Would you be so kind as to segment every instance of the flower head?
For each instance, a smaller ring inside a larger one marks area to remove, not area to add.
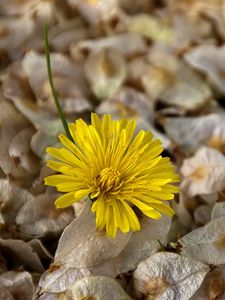
[[[96,214],[96,225],[99,230],[105,229],[108,236],[115,237],[119,228],[124,234],[130,230],[135,231],[140,230],[140,224],[134,209],[135,206],[145,215],[154,219],[159,219],[162,213],[173,217],[174,211],[162,200],[170,200],[174,198],[174,193],[178,192],[178,188],[170,184],[179,181],[178,177],[175,173],[174,166],[171,165],[169,158],[164,158],[160,155],[163,149],[160,140],[154,140],[151,132],[142,130],[136,135],[134,135],[136,125],[135,121],[127,120],[116,120],[112,121],[110,115],[104,115],[101,121],[97,114],[93,113],[91,117],[91,125],[87,125],[82,119],[78,120],[74,123],[69,125],[69,129],[74,142],[70,141],[65,135],[61,134],[59,138],[64,147],[60,148],[47,148],[47,152],[58,160],[48,160],[48,166],[61,174],[53,175],[45,178],[45,184],[56,187],[58,191],[65,193],[55,201],[56,207],[61,208],[66,207],[80,200],[87,195],[93,202],[91,210]]]

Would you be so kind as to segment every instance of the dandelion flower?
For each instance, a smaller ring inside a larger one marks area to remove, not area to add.
[[[47,148],[47,152],[57,160],[48,160],[48,166],[61,174],[45,177],[45,184],[51,186],[55,186],[59,192],[65,193],[56,200],[55,204],[57,208],[63,208],[69,206],[87,196],[92,200],[92,212],[96,214],[96,225],[99,230],[105,229],[108,237],[116,237],[118,229],[123,233],[140,230],[140,224],[134,209],[135,206],[145,215],[154,219],[159,219],[162,213],[172,217],[174,212],[163,200],[173,200],[174,193],[178,192],[178,188],[171,184],[180,180],[175,173],[174,167],[170,162],[169,158],[160,156],[163,149],[160,140],[153,140],[153,134],[149,131],[139,131],[136,135],[134,134],[136,125],[135,121],[122,119],[113,121],[109,115],[104,115],[101,121],[97,114],[93,113],[91,117],[91,125],[87,125],[83,120],[79,119],[75,123],[69,124],[69,129],[74,142],[70,141],[64,134],[58,135],[63,148]]]

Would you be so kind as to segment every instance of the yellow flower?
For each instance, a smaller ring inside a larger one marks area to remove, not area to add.
[[[66,207],[78,201],[88,195],[93,202],[91,210],[96,214],[96,225],[99,230],[105,229],[108,237],[115,237],[119,228],[123,234],[131,230],[136,231],[140,230],[140,224],[133,208],[136,206],[145,215],[154,219],[159,219],[162,213],[172,217],[175,212],[162,200],[170,200],[174,198],[174,193],[178,192],[178,188],[170,184],[179,181],[179,177],[175,173],[169,159],[159,156],[163,149],[160,140],[153,140],[153,136],[151,132],[142,130],[135,136],[134,134],[136,125],[135,121],[127,120],[116,120],[112,121],[110,115],[104,115],[101,121],[97,114],[93,113],[91,117],[91,125],[87,125],[82,119],[78,120],[74,123],[69,125],[69,129],[74,142],[70,141],[65,135],[61,134],[59,138],[64,147],[59,149],[57,148],[47,148],[47,152],[59,161],[52,160],[48,161],[48,166],[61,174],[53,175],[45,178],[45,184],[51,186],[55,186],[58,191],[66,193],[55,201],[56,208],[61,208]]]

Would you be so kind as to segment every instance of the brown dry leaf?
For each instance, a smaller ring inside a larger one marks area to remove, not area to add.
[[[126,77],[126,66],[124,58],[116,49],[107,49],[103,49],[97,52],[94,52],[89,55],[85,62],[85,69],[86,75],[90,83],[92,91],[98,99],[101,99],[114,96],[121,86],[124,81]]]
[[[225,250],[225,234],[224,236],[225,228],[225,217],[220,217],[215,219],[214,219],[208,223],[204,226],[194,230],[183,237],[179,241],[181,248],[181,254],[190,258],[209,264],[216,265],[225,264],[224,248]]]
[[[32,296],[34,291],[34,286],[31,275],[27,272],[8,271],[3,274],[0,275],[0,299],[5,300],[32,300]]]
[[[92,276],[90,277],[86,277],[76,282],[74,286],[71,289],[73,296],[73,300],[87,299],[94,300],[107,300],[111,299],[116,300],[131,300],[131,299],[114,279],[108,277],[98,276]]]
[[[192,197],[197,195],[206,194],[213,194],[222,190],[225,189],[225,156],[218,151],[214,149],[207,147],[200,147],[193,157],[184,160],[183,164],[181,168],[181,172],[184,177],[184,179],[181,185],[181,188],[186,191],[187,194]]]
[[[165,300],[169,299],[178,300],[189,300],[192,295],[194,294],[201,284],[205,276],[209,270],[208,266],[202,263],[179,255],[174,253],[164,252],[155,254],[139,264],[138,268],[134,271],[134,283],[133,283],[137,299],[143,299],[144,296],[149,300]]]

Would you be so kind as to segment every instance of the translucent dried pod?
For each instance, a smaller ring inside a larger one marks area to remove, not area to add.
[[[175,113],[177,110],[177,113],[197,110],[201,108],[212,99],[212,93],[208,85],[203,81],[201,77],[197,74],[182,61],[173,55],[164,53],[159,49],[155,48],[149,55],[149,61],[151,64],[147,72],[142,75],[142,83],[147,94],[153,99],[160,99],[160,103],[173,108]]]
[[[184,160],[183,164],[181,168],[181,172],[184,177],[181,187],[189,196],[194,196],[204,194],[212,194],[221,191],[225,189],[225,157],[218,151],[214,149],[207,147],[201,147],[196,153],[193,157]]]
[[[24,239],[49,237],[58,237],[65,227],[70,224],[70,223],[74,218],[73,208],[69,208],[61,210],[56,209],[53,203],[57,197],[57,195],[52,193],[53,194],[43,194],[36,197],[27,202],[22,206],[17,215],[15,221],[16,226],[16,230],[19,236]]]
[[[98,276],[92,276],[90,277],[86,277],[76,282],[74,286],[71,289],[73,297],[73,300],[89,299],[102,300],[106,300],[110,299],[117,300],[131,300],[131,299],[125,292],[119,284],[113,279],[108,277]]]
[[[181,254],[183,255],[202,262],[213,265],[218,265],[225,264],[224,249],[225,246],[224,243],[225,217],[224,216],[212,220],[204,226],[196,229],[192,231],[178,240],[181,247]]]
[[[92,92],[94,93],[96,97],[100,100],[107,97],[111,97],[117,92],[124,81],[126,77],[126,65],[125,61],[123,57],[117,50],[113,49],[103,49],[98,52],[91,53],[85,62],[85,72],[88,79],[90,83]]]
[[[101,232],[97,231],[95,223],[95,217],[90,208],[90,204],[86,202],[86,205],[81,213],[63,232],[59,241],[57,250],[56,251],[54,261],[47,273],[42,278],[39,284],[41,292],[45,292],[58,293],[66,290],[72,286],[77,280],[91,274],[99,275],[98,270],[98,266],[106,262],[119,255],[121,251],[125,248],[132,234],[131,232],[126,234],[119,233],[116,238],[108,238],[105,232]]]
[[[124,273],[129,271],[135,269],[139,263],[151,255],[157,252],[161,247],[159,241],[163,244],[167,244],[167,237],[171,224],[171,219],[166,216],[162,216],[160,220],[155,220],[147,218],[143,216],[141,219],[141,231],[133,234],[126,246],[121,253],[110,262],[108,266],[109,270],[115,270],[115,276],[120,273]]]
[[[62,107],[65,113],[79,113],[91,110],[92,106],[91,105],[84,95],[82,91],[86,88],[85,80],[80,71],[66,56],[61,54],[53,53],[51,57],[52,70],[55,87],[61,101]],[[22,62],[22,66],[28,78],[29,83],[36,97],[37,105],[41,107],[49,110],[56,113],[56,109],[50,86],[48,79],[45,57],[44,55],[40,55],[30,50],[24,57]],[[33,72],[34,69],[39,70],[39,72]]]
[[[22,168],[18,165],[16,160],[11,157],[9,151],[9,147],[11,143],[13,138],[22,130],[29,126],[28,120],[20,113],[19,113],[11,103],[4,101],[0,101],[0,122],[1,132],[0,141],[1,145],[0,152],[0,166],[4,173],[13,177],[18,178],[22,178],[26,177],[28,173]]]
[[[143,38],[139,35],[135,33],[126,33],[120,33],[116,35],[97,39],[89,39],[71,44],[70,50],[71,56],[76,58],[80,55],[92,52],[98,52],[104,50],[102,49],[111,48],[115,49],[123,55],[128,58],[132,57],[146,53],[148,49],[146,44]]]
[[[205,276],[209,270],[209,267],[205,264],[179,255],[174,253],[165,252],[161,252],[155,254],[139,264],[138,268],[135,271],[133,277],[134,282],[133,283],[136,299],[143,299],[144,296],[149,300],[157,299],[160,300],[172,299],[177,300],[189,300],[190,298],[200,286]]]
[[[223,153],[225,144],[225,114],[212,113],[208,115],[196,117],[162,118],[161,122],[167,134],[175,143],[181,147],[184,152],[188,154],[193,153],[202,145],[209,146],[218,150]]]
[[[40,169],[40,162],[37,156],[32,152],[30,144],[31,138],[35,132],[34,128],[30,127],[24,129],[17,134],[12,140],[9,147],[9,153],[10,157],[16,161],[18,165],[32,175],[37,174]]]
[[[0,275],[0,291],[1,299],[8,300],[14,300],[15,298],[19,300],[30,300],[32,297],[35,288],[31,275],[27,272],[9,271]]]
[[[220,92],[224,94],[225,92],[225,81],[224,77],[225,69],[223,62],[225,53],[225,46],[220,47],[212,45],[205,45],[194,48],[185,55],[185,60],[192,66],[198,70],[203,72],[206,73],[212,83]]]

